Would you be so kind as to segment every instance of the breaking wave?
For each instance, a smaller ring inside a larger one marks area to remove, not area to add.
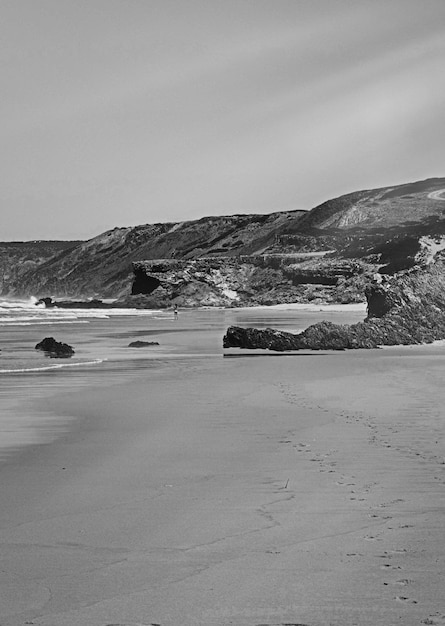
[[[94,359],[96,360],[82,362],[70,363],[57,364],[48,366],[34,367],[27,368],[7,369],[0,369],[0,374],[9,373],[39,372],[44,371],[60,369],[83,366],[94,365],[104,362],[107,359]]]
[[[9,320],[5,321],[0,321],[0,326],[21,326],[42,325],[46,325],[65,324],[69,323],[74,324],[86,324],[90,323],[86,320],[73,319],[61,320],[48,320],[18,321],[14,319]]]
[[[159,310],[143,309],[105,309],[61,308],[55,307],[47,308],[34,297],[31,297],[25,300],[16,300],[6,299],[0,300],[0,326],[44,324],[58,324],[88,323],[88,319],[109,319],[113,317],[134,316],[152,316],[161,317],[164,315]]]
[[[42,303],[38,303],[38,299],[33,296],[27,299],[20,299],[16,300],[8,299],[0,300],[0,311],[3,309],[10,310],[19,309],[28,309],[32,308],[45,309],[45,305]]]

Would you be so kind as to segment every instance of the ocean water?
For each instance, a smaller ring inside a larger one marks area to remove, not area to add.
[[[196,359],[219,359],[223,357],[222,336],[229,325],[264,327],[269,326],[291,332],[299,332],[312,323],[324,319],[342,323],[351,323],[364,319],[364,306],[334,307],[314,307],[291,305],[245,309],[210,309],[182,310],[176,319],[171,310],[93,309],[45,309],[32,298],[25,301],[0,300],[0,461],[23,449],[26,445],[48,443],[70,428],[69,419],[44,413],[40,399],[63,391],[81,390],[86,386],[118,384],[129,378],[148,373],[152,368],[171,367],[184,367],[184,363]],[[72,345],[76,355],[67,359],[53,359],[34,348],[46,336]],[[130,348],[127,344],[137,340],[156,342],[160,344],[141,348]]]

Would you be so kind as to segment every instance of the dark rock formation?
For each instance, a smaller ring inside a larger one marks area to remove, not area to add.
[[[383,283],[373,283],[365,287],[365,294],[367,301],[367,315],[368,319],[373,318],[381,318],[383,317],[396,307],[402,305],[402,301],[399,295],[395,291],[390,289],[388,284]]]
[[[441,262],[426,270],[419,269],[408,271],[402,276],[394,279],[386,285],[372,285],[367,288],[366,293],[368,301],[368,317],[362,322],[352,325],[339,325],[324,321],[313,325],[296,335],[271,329],[260,330],[252,328],[229,327],[223,339],[223,347],[228,348],[235,347],[252,349],[263,348],[278,351],[307,349],[314,350],[336,350],[366,348],[375,348],[385,345],[405,345],[426,343],[445,338],[445,266]]]
[[[53,337],[49,337],[44,339],[35,346],[35,349],[44,351],[46,355],[52,358],[68,358],[72,356],[75,352],[73,348],[68,344],[56,341]]]
[[[159,343],[157,342],[151,342],[136,340],[138,341],[131,342],[128,346],[128,347],[139,348],[148,346],[152,346],[159,345]]]
[[[238,347],[252,349],[259,348],[282,352],[294,350],[343,350],[347,348],[370,347],[378,347],[368,338],[360,344],[350,331],[351,327],[334,324],[330,322],[321,322],[310,327],[297,335],[269,328],[262,330],[251,328],[229,327],[223,339],[224,348]]]
[[[43,304],[45,305],[45,308],[50,308],[55,306],[55,304],[52,299],[51,297],[42,297],[44,298],[40,298],[36,304],[36,306]]]
[[[39,299],[36,305],[40,304],[44,304],[46,308],[52,308],[56,307],[58,308],[91,309],[105,309],[116,308],[117,305],[114,303],[106,303],[101,300],[97,299],[85,300],[78,301],[74,300],[67,300],[55,301],[50,297],[45,297]]]

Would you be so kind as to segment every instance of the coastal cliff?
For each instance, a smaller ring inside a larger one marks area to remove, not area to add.
[[[116,299],[121,306],[164,307],[175,303],[181,306],[245,306],[294,302],[355,302],[364,300],[364,288],[374,273],[391,276],[431,261],[445,248],[445,178],[436,178],[398,186],[354,192],[325,202],[309,211],[286,211],[260,215],[240,215],[208,217],[186,222],[151,224],[110,230],[86,242],[75,242],[68,248],[19,267],[14,257],[4,259],[2,294],[11,297],[33,296],[65,300]]]
[[[46,259],[37,266],[22,274],[16,281],[13,277],[3,285],[3,294],[11,296],[29,296],[65,298],[119,298],[130,295],[133,278],[133,262],[138,260],[179,259],[188,260],[223,256],[229,258],[260,253],[275,241],[275,235],[284,225],[298,220],[306,212],[297,210],[263,215],[242,215],[210,217],[184,222],[152,224],[110,230],[88,241],[80,243],[66,254]]]

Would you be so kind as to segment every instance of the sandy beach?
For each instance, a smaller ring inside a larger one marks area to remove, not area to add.
[[[366,351],[288,355],[255,355],[189,360],[135,373],[131,379],[55,394],[36,400],[42,410],[72,419],[68,431],[51,444],[28,447],[2,465],[0,487],[0,539],[1,543],[0,618],[1,626],[104,626],[108,625],[217,626],[298,625],[321,626],[445,624],[444,578],[445,548],[443,519],[445,503],[445,463],[443,362],[445,347],[435,346]]]
[[[0,626],[445,626],[445,0],[0,0],[1,65],[0,374]]]

